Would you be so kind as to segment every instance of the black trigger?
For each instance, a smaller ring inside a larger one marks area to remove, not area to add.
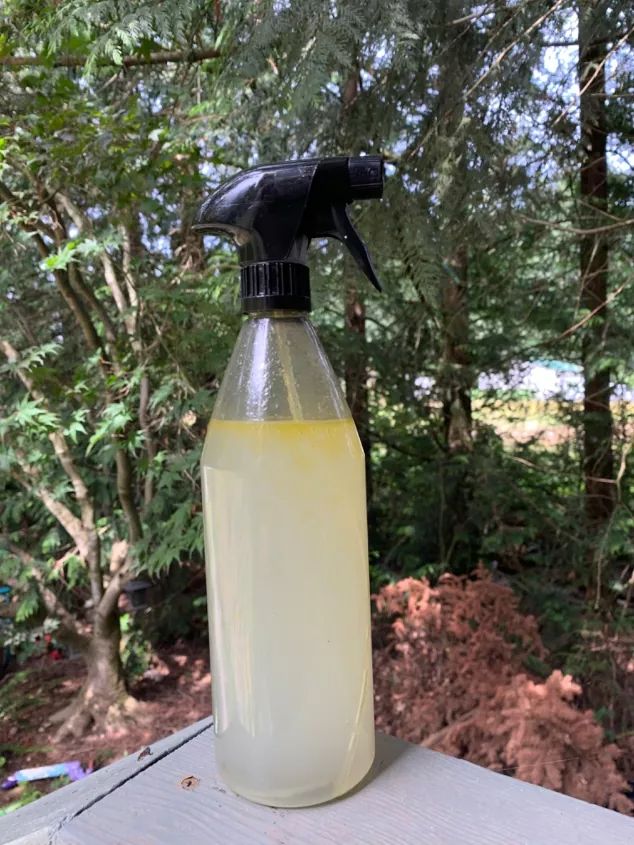
[[[372,265],[368,250],[349,218],[345,206],[337,205],[332,207],[332,215],[336,230],[336,235],[341,242],[345,244],[360,269],[378,291],[382,291],[382,287]]]

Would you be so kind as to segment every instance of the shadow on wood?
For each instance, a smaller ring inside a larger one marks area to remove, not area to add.
[[[379,781],[381,777],[398,759],[403,754],[413,747],[402,740],[384,734],[376,733],[376,750],[373,764],[364,778],[350,791],[328,803],[333,804],[346,799],[367,787],[372,782]]]

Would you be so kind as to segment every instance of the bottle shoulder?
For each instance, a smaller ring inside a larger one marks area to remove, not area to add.
[[[263,317],[248,319],[242,328],[221,385],[213,415],[214,420],[311,420],[350,419],[350,413],[339,380],[334,372],[312,323],[305,317]]]

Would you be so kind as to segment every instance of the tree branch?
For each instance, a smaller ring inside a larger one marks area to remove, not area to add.
[[[103,583],[100,566],[100,545],[98,535],[94,528],[85,527],[77,516],[63,503],[56,499],[49,489],[40,484],[36,483],[32,486],[25,485],[29,491],[39,498],[49,512],[62,526],[76,544],[80,555],[87,565],[91,587],[91,596],[96,604],[100,599],[103,592]],[[24,471],[36,481],[36,474],[34,468],[30,467]]]
[[[589,43],[591,46],[603,44],[608,44],[620,38],[624,35],[629,36],[632,32],[626,32],[622,30],[602,37],[593,37]],[[579,39],[574,40],[560,40],[543,42],[542,46],[545,48],[556,47],[575,47],[579,45]]]
[[[68,269],[69,275],[69,280],[74,288],[84,300],[88,306],[93,308],[95,312],[102,322],[104,327],[104,332],[106,339],[109,344],[116,344],[116,330],[108,313],[103,304],[99,301],[90,287],[85,280],[83,274],[76,262],[71,262]]]
[[[104,591],[100,565],[100,546],[99,537],[95,527],[93,503],[86,485],[73,458],[63,431],[59,429],[48,434],[60,464],[72,484],[76,500],[80,509],[81,519],[77,518],[63,503],[55,501],[53,495],[42,488],[33,489],[52,515],[59,521],[74,540],[88,567],[91,586],[91,596],[96,605]],[[9,362],[16,366],[18,376],[29,393],[38,401],[48,406],[45,396],[36,388],[28,373],[19,367],[17,350],[7,340],[1,340],[0,345]],[[37,472],[32,468],[24,468],[25,473],[33,478],[37,478]]]
[[[133,224],[129,223],[121,227],[123,239],[123,275],[127,290],[129,302],[135,316],[135,322],[138,318],[138,299],[137,288],[134,277],[133,268],[133,258],[140,252],[141,246],[141,242],[138,221],[138,217]]]
[[[108,618],[115,608],[122,590],[129,579],[131,562],[129,554],[129,545],[125,540],[113,543],[111,552],[110,569],[112,576],[105,590],[102,598],[96,610],[95,624],[97,625]]]
[[[223,54],[218,50],[211,48],[207,49],[160,51],[154,52],[147,55],[124,56],[119,64],[111,59],[100,59],[96,61],[97,66],[102,67],[120,66],[126,68],[139,66],[158,65],[173,63],[195,63],[219,57]],[[57,68],[62,67],[71,68],[85,66],[88,62],[88,57],[61,54],[55,57],[40,55],[15,56],[11,55],[0,57],[0,65],[9,70],[15,70],[23,67],[38,66],[44,66]]]
[[[89,349],[93,352],[99,352],[103,351],[101,340],[87,311],[70,284],[68,271],[57,269],[53,273],[58,288],[62,297],[74,315],[81,329]],[[43,239],[38,233],[34,233],[33,237],[41,256],[44,260],[50,256],[50,251]]]
[[[122,317],[128,337],[132,340],[135,338],[136,319],[118,279],[114,264],[108,253],[104,250],[100,255],[100,259],[103,269],[106,282],[111,292],[118,310]]]
[[[477,708],[475,708],[455,720],[448,725],[436,731],[427,737],[420,744],[422,747],[434,749],[444,740],[447,735],[451,733],[455,729],[457,725],[467,722],[473,719],[477,712]]]
[[[33,578],[37,583],[39,592],[48,614],[58,619],[61,625],[63,638],[82,651],[87,651],[89,640],[80,630],[76,620],[69,611],[65,608],[56,595],[47,585],[43,574],[39,569],[33,556],[8,539],[7,535],[2,535],[2,539],[11,553],[19,559],[25,567],[28,567]]]
[[[130,542],[135,543],[142,538],[142,527],[140,517],[134,501],[134,472],[126,447],[119,437],[115,437],[115,454],[118,497],[128,525]],[[64,270],[54,270],[54,276],[60,293],[71,309],[82,330],[90,351],[101,353],[101,367],[106,375],[113,364],[107,359],[101,340],[82,300],[70,284],[68,273]],[[63,503],[57,502],[50,492],[38,485],[32,489],[51,513],[64,527],[73,538],[81,536],[81,540],[76,539],[77,546],[85,550],[87,563],[92,559],[87,556],[89,551],[80,530],[81,522]],[[65,194],[58,193],[58,199],[81,231],[86,225],[86,218]],[[128,308],[123,292],[119,286],[111,260],[104,251],[101,258],[105,257],[104,270],[108,279],[115,284],[115,289],[123,300],[117,303],[120,310]],[[49,248],[39,233],[32,226],[22,225],[31,234],[42,258],[48,258],[50,254]],[[19,207],[19,202],[9,188],[0,183],[0,196],[11,204]],[[29,467],[30,473],[35,473],[34,467]],[[138,338],[134,341],[138,345]]]
[[[98,316],[103,320],[107,339],[115,340],[115,332],[112,324],[101,305],[86,285],[79,270],[76,266],[73,271],[78,291],[71,285],[71,275],[68,270],[57,269],[52,272],[57,286],[64,300],[72,312],[80,327],[90,351],[102,353],[100,364],[103,370],[107,370],[112,363],[106,359],[103,345],[98,333],[84,304],[85,299],[96,308]],[[41,257],[45,260],[50,257],[51,251],[40,233],[44,226],[43,222],[29,223],[25,221],[21,224],[23,229],[31,235]],[[12,206],[21,210],[19,200],[5,184],[0,182],[0,198]],[[57,209],[54,204],[48,201],[48,206],[57,218],[56,225],[50,235],[61,246],[59,230],[65,230]],[[76,221],[71,210],[81,216],[82,213],[71,204],[68,207],[64,204],[71,218],[81,230],[80,222]],[[65,196],[60,194],[58,199],[70,201]]]
[[[556,0],[545,12],[533,21],[529,27],[509,43],[495,56],[493,60],[484,72],[479,76],[466,93],[465,99],[468,99],[487,77],[497,70],[504,59],[519,42],[524,38],[530,35],[534,30],[542,25],[562,4],[564,0]]]
[[[150,383],[148,374],[144,374],[141,379],[140,384],[139,409],[138,413],[140,425],[143,432],[147,454],[148,466],[144,481],[144,505],[146,509],[153,497],[153,482],[151,464],[156,454],[156,444],[151,431],[148,411],[150,395]]]
[[[88,528],[94,528],[94,508],[86,485],[74,461],[70,451],[63,431],[58,429],[48,435],[58,459],[61,465],[72,484],[76,499],[80,507],[82,523]],[[16,366],[17,375],[28,392],[39,402],[48,406],[45,396],[35,386],[31,378],[26,371],[18,366],[19,355],[17,351],[8,340],[0,340],[0,346],[10,364]]]
[[[634,218],[625,219],[608,225],[585,228],[576,227],[568,224],[563,224],[555,221],[543,220],[522,214],[518,216],[529,224],[538,225],[551,229],[556,229],[565,233],[581,236],[589,236],[603,234],[607,234],[620,229],[634,227]]]
[[[36,474],[32,467],[24,468],[27,475],[31,477],[35,483],[28,488],[44,505],[47,509],[57,520],[77,545],[80,555],[85,559],[89,552],[89,544],[86,536],[86,532],[79,518],[72,512],[68,506],[57,500],[50,490],[37,482]]]
[[[116,452],[115,453],[118,497],[128,524],[130,540],[134,543],[142,537],[142,528],[140,518],[134,502],[133,469],[125,445],[118,442],[115,437]],[[88,328],[92,328],[99,348],[103,352],[100,340],[90,318],[83,308],[82,302],[75,297],[71,297],[75,307],[71,306],[76,317],[83,327],[80,317],[85,316],[88,325],[84,333],[89,344]],[[102,255],[102,263],[105,256],[106,260],[103,265],[106,272],[106,281],[115,284],[111,289],[116,302],[115,291],[119,293],[123,301],[123,308],[127,307],[121,290],[118,284],[112,263],[105,251]],[[82,212],[64,195],[59,196],[70,216],[76,215],[78,228],[82,229],[86,222]],[[110,365],[102,354],[102,370]],[[40,236],[36,235],[44,250],[48,253],[46,245]],[[60,290],[64,296],[64,289],[60,286]]]
[[[116,481],[118,497],[128,524],[129,537],[132,543],[138,542],[142,536],[142,527],[138,511],[134,503],[133,484],[133,470],[125,445],[119,445],[116,452]]]
[[[127,300],[118,279],[113,262],[105,249],[98,255],[102,266],[106,283],[111,293],[117,309],[123,318],[128,336],[134,335],[134,319],[130,313],[130,305]],[[57,202],[69,216],[81,234],[92,235],[93,231],[92,221],[86,215],[71,199],[67,194],[59,191],[55,194]]]

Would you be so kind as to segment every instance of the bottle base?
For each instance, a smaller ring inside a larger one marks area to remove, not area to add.
[[[257,804],[272,807],[289,809],[315,806],[344,797],[358,786],[368,774],[374,762],[374,750],[369,761],[361,770],[359,775],[344,784],[339,785],[331,784],[310,790],[305,790],[295,793],[288,793],[284,795],[266,794],[257,793],[233,783],[221,773],[222,779],[236,795]]]

